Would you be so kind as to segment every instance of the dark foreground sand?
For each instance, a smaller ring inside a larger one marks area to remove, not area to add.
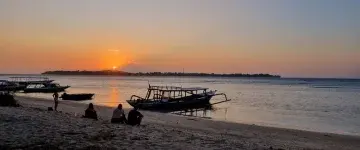
[[[221,122],[202,119],[177,116],[143,111],[145,118],[142,126],[138,127],[133,127],[125,125],[114,125],[109,123],[113,108],[95,106],[101,119],[98,121],[80,118],[86,106],[78,103],[61,101],[59,108],[60,112],[51,112],[47,111],[47,107],[52,105],[52,101],[42,99],[23,97],[16,97],[23,106],[18,108],[0,107],[0,149],[111,149],[332,149],[336,150],[341,149],[353,149],[355,150],[360,148],[360,137],[349,136],[276,128]]]

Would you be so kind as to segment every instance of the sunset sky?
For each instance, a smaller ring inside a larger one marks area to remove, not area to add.
[[[171,71],[182,72],[183,68],[187,72],[246,73],[264,73],[279,74],[286,77],[335,77],[360,78],[360,0],[130,0],[1,0],[0,5],[0,73],[40,73],[47,70],[99,70],[116,68],[121,70],[137,72],[142,71]]]

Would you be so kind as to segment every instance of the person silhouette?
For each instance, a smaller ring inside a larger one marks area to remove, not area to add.
[[[59,96],[58,92],[54,92],[53,96],[54,100],[54,108],[56,112],[57,110],[58,104],[59,100],[58,102]]]
[[[111,123],[127,123],[126,117],[123,109],[122,108],[122,104],[119,104],[117,108],[113,111],[113,115],[111,121]]]
[[[87,118],[98,120],[98,117],[96,112],[92,103],[90,103],[88,107],[85,111],[85,115],[82,117]]]
[[[138,111],[138,107],[135,106],[134,109],[131,110],[128,115],[128,124],[134,126],[136,125],[139,126],[141,122],[143,117],[145,117]]]

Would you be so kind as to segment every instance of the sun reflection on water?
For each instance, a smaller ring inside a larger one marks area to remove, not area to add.
[[[117,87],[111,87],[110,96],[109,103],[108,101],[107,106],[114,107],[118,105],[119,101],[120,93]]]

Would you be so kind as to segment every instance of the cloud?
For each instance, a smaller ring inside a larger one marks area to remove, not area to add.
[[[119,52],[121,50],[115,49],[108,49],[108,51],[115,52]]]
[[[133,60],[130,60],[126,63],[129,64],[133,64],[138,65],[140,63],[137,63],[137,62]]]

